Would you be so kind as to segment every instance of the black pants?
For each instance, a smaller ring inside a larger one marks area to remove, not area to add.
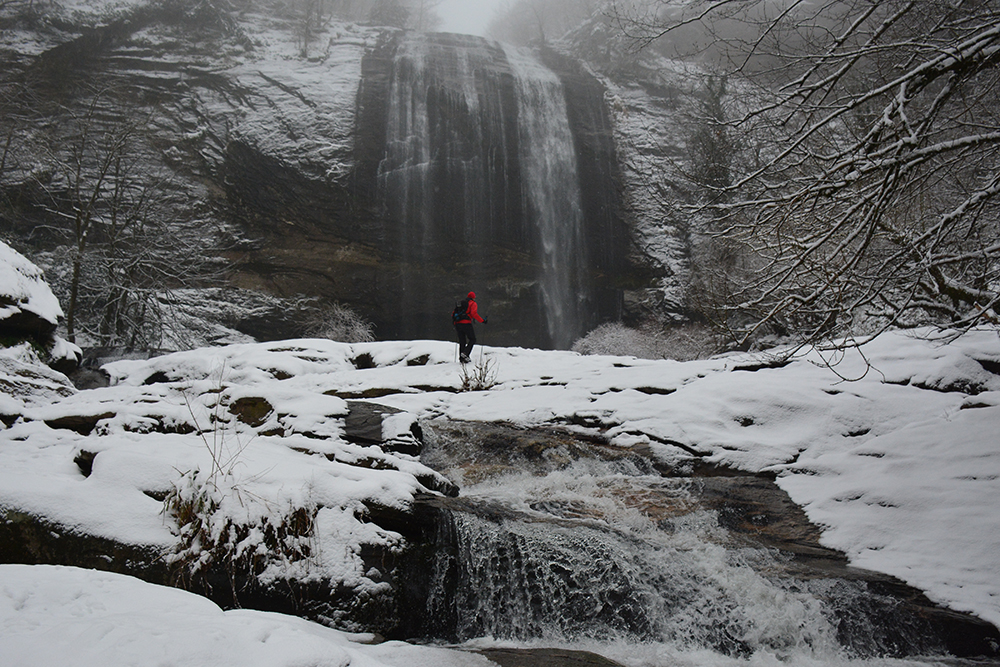
[[[457,323],[455,326],[458,338],[460,356],[461,355],[471,358],[472,350],[476,342],[476,337],[472,322],[466,323]]]

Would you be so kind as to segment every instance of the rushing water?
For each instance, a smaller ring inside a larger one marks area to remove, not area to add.
[[[445,563],[458,573],[453,587],[442,576],[429,604],[429,613],[454,612],[454,640],[479,645],[542,645],[584,648],[631,665],[818,664],[916,664],[883,656],[934,654],[940,646],[918,619],[893,599],[871,591],[863,581],[815,573],[803,577],[790,574],[788,553],[734,537],[699,499],[697,478],[665,478],[640,458],[597,453],[581,456],[586,446],[569,451],[561,446],[519,452],[477,445],[474,435],[438,432],[424,459],[462,485],[462,496],[454,508],[455,563]]]

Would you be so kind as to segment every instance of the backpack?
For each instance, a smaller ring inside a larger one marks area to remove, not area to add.
[[[456,304],[452,314],[452,324],[458,324],[461,320],[468,319],[468,311],[469,301],[467,298]]]

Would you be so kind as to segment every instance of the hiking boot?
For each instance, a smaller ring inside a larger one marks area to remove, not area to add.
[[[471,361],[470,357],[467,355],[464,354],[460,355],[460,362],[464,364],[470,363]]]

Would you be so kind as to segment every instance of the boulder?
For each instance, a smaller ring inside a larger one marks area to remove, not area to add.
[[[0,347],[12,347],[22,343],[30,345],[34,352],[15,353],[20,356],[37,357],[60,373],[70,373],[78,367],[82,358],[82,353],[79,347],[56,336],[55,332],[63,313],[58,301],[44,277],[44,273],[32,262],[5,243],[0,240]]]
[[[40,338],[47,338],[52,336],[63,313],[58,301],[44,278],[43,272],[34,264],[4,242],[0,241],[0,335]]]

